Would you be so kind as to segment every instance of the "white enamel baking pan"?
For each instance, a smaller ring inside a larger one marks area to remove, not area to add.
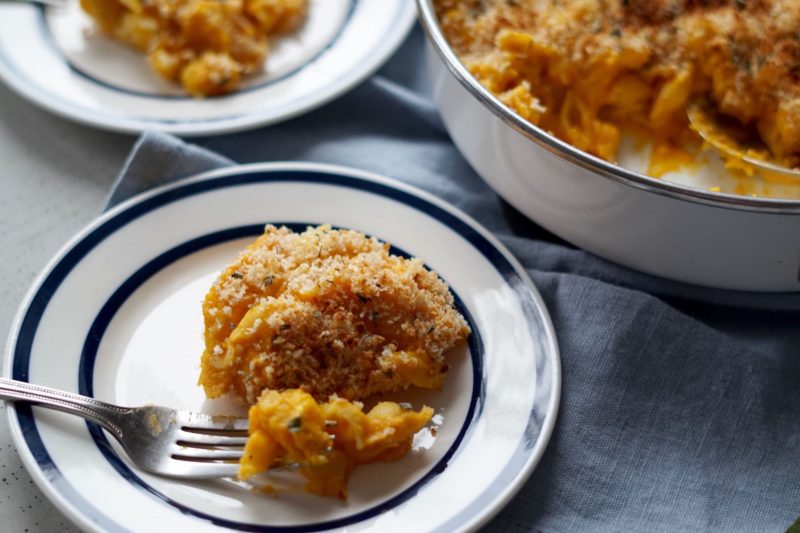
[[[434,95],[444,122],[457,148],[488,184],[511,205],[548,230],[579,247],[626,266],[665,278],[711,287],[752,291],[800,291],[800,200],[767,199],[716,193],[649,177],[596,158],[552,136],[518,116],[498,100],[469,74],[447,43],[438,26],[431,0],[417,0],[419,17],[428,37],[428,66],[433,81]]]

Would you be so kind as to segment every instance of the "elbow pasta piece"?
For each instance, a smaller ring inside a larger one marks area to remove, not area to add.
[[[671,79],[661,86],[656,95],[649,117],[653,124],[657,126],[665,123],[669,121],[671,117],[678,113],[682,112],[689,99],[691,87],[691,75],[689,69],[684,69]]]

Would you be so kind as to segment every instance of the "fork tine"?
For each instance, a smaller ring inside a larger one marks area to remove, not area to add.
[[[179,421],[184,430],[196,430],[204,432],[211,432],[208,430],[246,434],[250,423],[246,417],[236,417],[204,414],[185,411],[179,412]]]
[[[177,441],[178,445],[220,446],[237,447],[242,447],[246,444],[247,438],[243,436],[232,436],[198,433],[182,431],[177,435]]]
[[[238,463],[224,463],[202,462],[179,460],[175,460],[171,462],[170,471],[161,473],[174,477],[184,478],[205,479],[231,477],[236,477],[238,472]]]
[[[171,456],[174,459],[189,461],[198,461],[202,462],[213,461],[238,461],[243,455],[243,451],[223,450],[219,450],[204,448],[185,447],[179,445],[172,451]]]
[[[248,434],[247,430],[227,429],[223,429],[203,428],[197,427],[181,426],[181,429],[184,434],[191,434],[222,437],[233,437],[246,438]]]

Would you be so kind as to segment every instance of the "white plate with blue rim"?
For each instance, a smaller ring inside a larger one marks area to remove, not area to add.
[[[272,40],[263,72],[246,78],[240,90],[224,96],[199,99],[186,95],[181,88],[162,79],[150,69],[145,56],[101,34],[75,0],[64,0],[64,7],[46,7],[14,2],[0,3],[0,78],[19,94],[40,106],[64,117],[99,128],[125,132],[156,130],[188,136],[208,135],[239,131],[277,122],[316,108],[356,85],[377,69],[398,47],[416,19],[413,0],[309,0],[308,19],[298,31]]]
[[[203,344],[201,300],[218,273],[270,223],[298,230],[324,223],[360,231],[391,244],[394,253],[418,256],[450,285],[457,306],[473,328],[467,344],[447,354],[450,370],[442,391],[408,391],[391,399],[434,407],[436,424],[417,433],[410,454],[395,462],[359,466],[351,476],[347,501],[321,497],[297,491],[270,495],[254,492],[233,479],[192,482],[157,477],[138,470],[102,430],[82,419],[21,404],[8,410],[12,436],[25,464],[44,493],[81,528],[94,531],[210,531],[222,528],[245,531],[322,531],[345,528],[380,531],[465,531],[483,524],[507,502],[536,468],[553,430],[560,393],[560,361],[555,334],[544,303],[524,269],[492,235],[471,218],[432,195],[390,179],[360,171],[325,165],[288,163],[239,166],[208,172],[146,193],[117,206],[84,229],[61,250],[35,282],[17,316],[7,344],[4,375],[91,396],[122,405],[158,404],[204,412],[237,414],[239,408],[224,400],[206,400],[197,382]]]

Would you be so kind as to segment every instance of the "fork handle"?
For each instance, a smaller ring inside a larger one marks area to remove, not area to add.
[[[80,416],[97,423],[118,437],[122,437],[122,431],[117,421],[119,416],[131,412],[133,408],[123,407],[96,400],[92,398],[39,385],[0,377],[0,398],[13,401],[25,401],[48,408]]]

